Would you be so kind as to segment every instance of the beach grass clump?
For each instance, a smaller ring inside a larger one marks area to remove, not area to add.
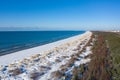
[[[73,66],[75,61],[78,60],[78,57],[74,56],[72,57],[71,58],[66,65],[69,67],[72,67]]]
[[[15,76],[23,73],[23,71],[19,68],[15,68],[17,69],[7,71],[13,76]]]
[[[60,68],[60,72],[61,70],[64,74],[68,69],[69,67],[65,64],[66,65],[61,65]]]
[[[39,71],[42,72],[46,72],[52,68],[48,66],[43,66],[43,65],[39,67]]]
[[[56,62],[58,63],[62,61],[59,59],[55,59],[55,63]]]
[[[74,67],[74,69],[72,71],[73,77],[72,75],[72,80],[79,80],[78,74],[79,76],[80,72],[78,67]]]
[[[55,71],[51,73],[51,76],[53,80],[62,80],[60,79],[64,76],[64,72],[63,74],[62,72],[58,70],[59,71]]]
[[[70,58],[68,57],[70,56],[63,55],[59,58],[62,62],[62,60]]]
[[[86,71],[85,68],[85,64],[82,64],[78,66],[73,68],[72,72],[72,76],[71,80],[81,80],[85,71]]]
[[[28,76],[30,80],[32,79],[33,80],[39,80],[39,78],[43,75],[45,74],[42,72],[33,71],[29,73]]]

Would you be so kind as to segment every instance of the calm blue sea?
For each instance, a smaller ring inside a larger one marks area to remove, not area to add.
[[[3,32],[0,32],[0,55],[2,55],[17,51],[33,47],[41,45],[52,42],[63,39],[76,35],[84,33],[86,31],[7,31]]]

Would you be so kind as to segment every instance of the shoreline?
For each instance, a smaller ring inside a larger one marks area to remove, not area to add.
[[[0,65],[6,65],[11,63],[12,62],[20,60],[31,56],[37,54],[42,54],[56,47],[71,41],[73,41],[78,38],[83,36],[89,32],[90,31],[86,31],[85,33],[78,35],[74,36],[64,39],[50,43],[43,45],[31,48],[23,50],[16,52],[11,53],[6,55],[0,56]],[[10,59],[7,59],[8,58]]]
[[[13,42],[15,41],[16,43],[12,43],[9,44],[9,41],[8,42],[9,45],[8,46],[4,47],[6,46],[2,45],[0,47],[0,56],[1,56],[12,53],[17,52],[19,51],[28,49],[40,46],[54,42],[64,39],[66,39],[77,35],[85,33],[85,31],[80,31],[80,34],[78,31],[75,33],[69,31],[68,30],[66,35],[61,35],[60,37],[59,34],[61,32],[55,33],[57,32],[53,32],[57,35],[58,35],[58,37],[56,37],[52,32],[53,36],[55,37],[50,37],[50,40],[49,38],[49,34],[48,36],[46,35],[47,38],[46,39],[42,38],[44,39],[40,39],[34,42],[35,39],[38,39],[35,37],[34,39],[34,36],[33,36],[32,35],[30,41],[31,41],[32,38],[33,42],[27,42],[23,43],[24,42],[19,42],[17,43],[17,42],[13,37]],[[35,35],[38,34],[36,33],[41,34],[41,30],[40,32],[37,32],[31,31],[35,33],[33,34]],[[30,32],[26,32],[26,34],[30,34],[31,30]],[[47,31],[47,33],[52,33],[50,31]],[[20,38],[19,39],[23,39],[24,37],[24,36]],[[19,31],[18,33],[16,32],[12,32],[18,34],[19,34]],[[4,33],[0,33],[2,34],[6,34],[6,32]],[[22,31],[22,33],[20,32],[20,34],[24,34]],[[40,37],[40,36],[43,37],[41,35],[37,36]],[[4,43],[2,43],[6,45],[8,44]],[[65,32],[63,31],[62,31],[63,33]],[[7,39],[8,38],[5,39],[6,41]],[[11,36],[13,35],[8,35]],[[21,36],[23,35],[19,35]],[[4,40],[4,38],[2,39]],[[20,40],[22,41],[24,40]]]
[[[6,55],[0,57],[0,65],[3,65],[1,66],[0,67],[0,72],[1,78],[2,80],[7,79],[20,79],[29,80],[34,78],[38,78],[42,80],[46,80],[51,79],[59,80],[57,76],[54,75],[60,71],[61,74],[61,71],[67,75],[71,74],[71,71],[75,68],[73,67],[78,67],[79,65],[89,63],[91,59],[89,57],[87,58],[85,57],[91,54],[92,54],[91,49],[92,46],[87,45],[90,44],[91,44],[91,40],[92,32],[88,31],[86,32],[82,34],[65,39],[51,43],[41,46],[35,47],[30,49],[24,50],[10,54]],[[50,77],[53,76],[55,77]]]

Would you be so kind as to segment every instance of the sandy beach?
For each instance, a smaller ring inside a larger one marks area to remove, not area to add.
[[[72,56],[83,50],[84,47],[85,51],[79,55],[81,57],[78,57],[78,61],[75,61],[74,66],[70,67],[68,71],[64,72],[67,73],[69,73],[74,67],[75,66],[89,62],[90,60],[89,58],[85,59],[83,58],[91,54],[91,50],[90,52],[91,46],[85,47],[84,46],[88,43],[91,38],[92,34],[93,33],[88,31],[83,34],[74,36],[66,39],[61,40],[51,43],[36,47],[20,51],[9,54],[8,55],[0,56],[0,66],[1,64],[0,71],[0,75],[1,80],[12,80],[16,78],[16,80],[22,80],[20,79],[29,80],[34,80],[33,77],[34,78],[39,78],[35,80],[49,80],[47,79],[54,80],[60,80],[53,77],[56,79],[51,79],[52,74],[56,71],[60,70],[62,65],[67,65],[68,62],[73,58]],[[16,73],[13,72],[15,71]],[[17,69],[17,73],[16,71]],[[33,76],[34,75],[36,76]]]
[[[74,42],[75,40],[79,40],[80,38],[81,41],[84,40],[84,39],[87,35],[88,34],[91,32],[87,32],[81,35],[74,36],[66,39],[61,40],[51,43],[36,47],[24,50],[9,54],[1,56],[0,57],[0,65],[6,65],[11,63],[12,62],[26,58],[36,54],[46,54],[44,53],[48,52],[56,47],[58,47],[64,45],[68,43]]]

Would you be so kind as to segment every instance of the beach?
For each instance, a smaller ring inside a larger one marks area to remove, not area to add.
[[[71,59],[73,59],[72,55],[73,56],[76,56],[78,52],[80,52],[82,53],[78,55],[81,56],[76,58],[77,59],[79,59],[74,61],[74,66],[68,67],[70,69],[63,72],[67,74],[76,66],[80,66],[78,65],[86,63],[90,61],[90,58],[84,58],[87,56],[92,53],[91,50],[91,46],[86,46],[90,39],[91,39],[92,33],[93,32],[87,31],[85,33],[68,38],[54,42],[40,46],[24,50],[23,50],[9,54],[1,56],[0,57],[0,66],[1,64],[0,71],[0,75],[1,80],[14,80],[12,79],[21,80],[21,79],[28,80],[34,80],[35,77],[35,80],[49,80],[47,79],[54,80],[59,80],[59,77],[54,76],[54,73],[59,70],[63,68],[60,68],[64,65],[67,65]],[[84,51],[81,50],[85,49],[84,50]],[[53,78],[55,79],[50,79]],[[39,79],[36,79],[37,78]]]

